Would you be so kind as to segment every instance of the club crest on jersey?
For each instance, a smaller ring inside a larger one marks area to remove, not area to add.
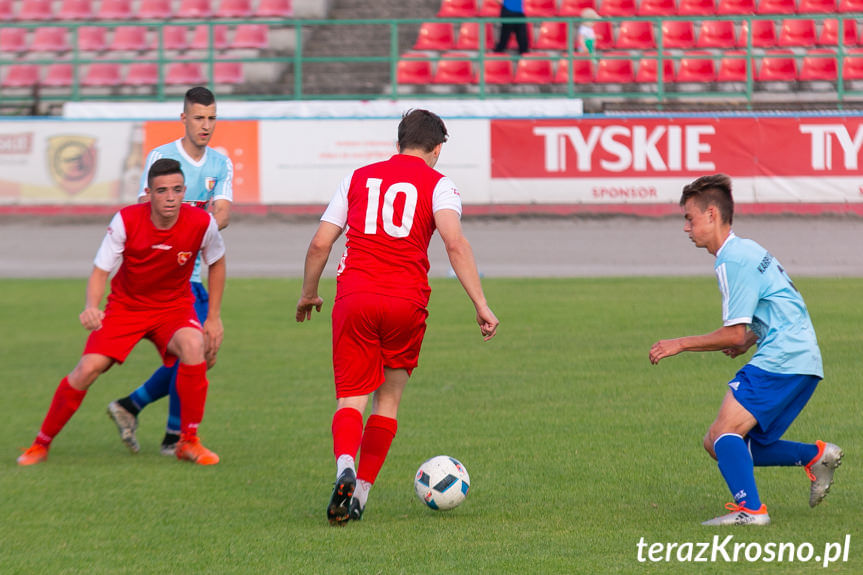
[[[213,177],[206,177],[204,181],[206,190],[211,193],[215,188],[217,182],[217,178]]]
[[[181,266],[185,265],[192,255],[192,252],[178,252],[177,259],[179,265]]]

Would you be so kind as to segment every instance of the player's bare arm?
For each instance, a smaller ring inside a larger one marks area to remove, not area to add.
[[[723,353],[731,358],[734,358],[747,352],[752,346],[756,344],[758,337],[755,333],[750,330],[747,330],[746,335],[746,340],[743,345],[729,347],[723,350]]]
[[[212,206],[212,213],[220,231],[228,227],[230,220],[231,201],[224,199],[218,199],[213,201]]]
[[[97,330],[101,327],[104,316],[104,312],[100,307],[106,288],[106,284],[109,277],[109,272],[94,266],[87,284],[86,293],[85,308],[79,315],[79,319],[83,327],[89,331]]]
[[[656,364],[663,358],[673,356],[685,351],[716,351],[745,346],[748,340],[746,323],[729,326],[724,326],[708,334],[698,335],[658,341],[650,349],[649,357],[652,364]]]
[[[205,345],[205,357],[209,368],[215,364],[216,355],[222,343],[224,331],[220,313],[226,278],[226,261],[224,256],[209,266],[208,275],[208,289],[209,293],[208,314],[203,326],[203,330]]]
[[[495,336],[499,321],[488,305],[483,292],[479,275],[471,246],[463,233],[458,212],[447,209],[437,210],[434,215],[435,223],[443,241],[450,262],[456,275],[475,307],[476,311],[476,321],[480,327],[483,338],[486,342]]]
[[[329,257],[332,247],[342,232],[342,228],[329,222],[321,222],[315,234],[310,243],[307,253],[304,266],[304,276],[301,294],[296,307],[296,321],[301,322],[311,319],[313,308],[320,313],[323,301],[318,294],[318,288],[320,279]]]

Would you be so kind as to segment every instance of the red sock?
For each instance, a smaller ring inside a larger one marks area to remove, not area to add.
[[[363,435],[357,477],[374,485],[377,476],[384,463],[394,437],[397,431],[397,419],[376,415],[371,415],[367,421]]]
[[[176,388],[180,402],[181,435],[187,437],[195,437],[199,426],[203,418],[208,386],[206,375],[207,368],[206,362],[194,365],[180,363],[177,371]]]
[[[355,458],[359,449],[363,434],[363,417],[361,412],[354,408],[346,407],[337,410],[333,416],[332,425],[333,445],[335,458],[337,459],[342,455],[348,455]]]
[[[43,422],[39,433],[36,438],[35,443],[45,446],[49,446],[54,438],[63,428],[80,406],[87,392],[75,389],[68,383],[68,378],[64,377],[58,386],[53,397],[51,404]]]

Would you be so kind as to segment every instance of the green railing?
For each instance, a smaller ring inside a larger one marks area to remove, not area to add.
[[[168,64],[178,61],[198,63],[203,66],[211,88],[218,90],[222,98],[251,100],[390,99],[410,94],[430,98],[477,98],[482,99],[531,97],[640,100],[660,106],[672,102],[696,99],[719,99],[751,106],[761,95],[770,93],[766,84],[756,81],[753,60],[762,57],[766,51],[752,48],[752,21],[807,19],[823,25],[824,20],[838,20],[838,44],[830,47],[838,60],[838,79],[819,91],[802,90],[818,101],[833,100],[840,106],[863,93],[859,84],[849,84],[844,79],[844,64],[850,50],[843,42],[846,20],[861,21],[863,14],[851,13],[822,14],[628,18],[606,18],[617,30],[621,22],[641,20],[653,23],[657,49],[650,55],[634,52],[623,55],[606,54],[601,51],[593,55],[578,52],[576,31],[583,20],[576,18],[529,18],[524,21],[534,24],[536,32],[542,22],[565,22],[568,28],[566,49],[550,54],[525,54],[522,58],[540,58],[564,62],[572,79],[573,62],[590,59],[595,66],[601,58],[656,58],[659,76],[656,82],[613,85],[591,83],[489,85],[485,80],[485,60],[490,56],[484,51],[473,51],[459,57],[472,60],[478,77],[474,84],[455,86],[406,86],[397,83],[397,66],[402,55],[412,49],[416,31],[425,19],[379,20],[276,20],[272,19],[155,21],[98,21],[81,23],[3,22],[0,28],[25,28],[60,27],[68,30],[71,49],[65,59],[50,57],[21,60],[16,55],[0,52],[0,76],[10,65],[31,64],[46,68],[51,64],[68,63],[74,67],[71,86],[51,88],[39,85],[28,88],[0,87],[0,104],[92,100],[166,100],[188,86],[172,86],[166,82],[165,72]],[[747,46],[742,46],[747,72],[745,81],[735,85],[716,82],[696,89],[683,90],[663,77],[664,63],[687,57],[711,58],[718,64],[722,51],[714,50],[709,55],[689,56],[683,50],[665,50],[662,22],[674,20],[730,20],[739,25],[748,21]],[[158,41],[154,49],[132,57],[116,57],[113,53],[90,55],[79,50],[78,39],[79,29],[86,27],[114,28],[143,25],[156,34]],[[241,57],[213,48],[215,26],[235,27],[242,24],[266,25],[271,34],[277,31],[292,37],[292,50],[265,50]],[[126,64],[147,62],[159,65],[159,77],[154,86],[134,88],[123,84],[93,88],[83,85],[83,72],[90,63]],[[375,46],[350,46],[350,53],[321,55],[307,51],[308,37],[323,26],[338,29],[346,26],[370,28],[378,39]],[[209,47],[199,56],[166,50],[164,43],[165,26],[195,27],[209,25]],[[241,86],[230,88],[214,84],[214,68],[217,62],[235,62],[271,65],[266,81],[249,77]],[[346,66],[339,90],[323,91],[310,89],[308,80],[329,66]],[[506,20],[498,18],[442,19],[436,21],[453,23],[456,28],[464,22],[479,22],[479,46],[486,46],[486,23],[497,25]],[[361,82],[349,74],[352,66],[366,74],[371,69],[380,81],[372,88],[359,89]],[[429,53],[429,60],[438,61],[450,57],[445,53]],[[801,86],[794,83],[785,90],[799,95]],[[831,53],[815,57],[830,58]],[[352,85],[358,89],[344,89]]]

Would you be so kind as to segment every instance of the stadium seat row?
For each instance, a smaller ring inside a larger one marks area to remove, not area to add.
[[[121,26],[116,28],[98,27],[82,27],[78,30],[77,43],[78,50],[87,52],[120,51],[144,51],[158,49],[160,33],[145,26]],[[53,27],[41,27],[33,30],[31,37],[28,41],[28,28],[0,28],[0,53],[49,52],[58,53],[69,52],[73,47],[69,37],[73,34],[67,28]],[[212,45],[216,50],[235,49],[265,49],[268,45],[268,26],[252,24],[237,25],[229,40],[229,29],[227,25],[212,26]],[[209,49],[211,42],[209,25],[202,25],[192,28],[191,39],[186,26],[167,26],[163,28],[162,44],[164,49],[181,51],[189,49],[202,50]]]
[[[161,20],[176,18],[184,19],[264,17],[271,18],[289,18],[293,12],[291,0],[258,0],[257,5],[253,7],[252,0],[219,0],[217,7],[212,0],[181,0],[175,13],[171,0],[141,0],[135,9],[131,0],[101,0],[97,9],[93,0],[60,0],[59,6],[55,12],[52,0],[22,0],[17,10],[11,0],[0,0],[0,22],[17,21],[46,21],[50,20],[71,21],[150,19]]]
[[[863,12],[863,0],[639,0],[563,0],[559,3],[555,0],[524,0],[525,16],[533,18],[556,17],[580,17],[584,8],[596,9],[600,15],[608,17],[694,15],[782,14],[806,13]],[[446,18],[500,17],[500,0],[492,0],[443,0],[437,17]]]
[[[80,81],[82,87],[149,86],[156,86],[159,81],[159,65],[154,63],[130,63],[124,73],[124,65],[115,63],[95,63],[88,65]],[[68,63],[56,63],[48,66],[42,66],[27,64],[18,64],[7,67],[0,86],[4,88],[31,88],[36,86],[58,88],[64,88],[73,86],[75,70],[73,65]],[[198,85],[208,83],[205,64],[186,62],[174,62],[167,65],[164,71],[164,81],[166,85]],[[218,84],[239,84],[243,82],[244,76],[242,62],[215,62],[213,70],[213,81]]]
[[[615,26],[605,20],[594,24],[596,50],[647,50],[658,48],[661,35],[662,47],[672,49],[709,48],[729,49],[748,46],[750,41],[750,22],[739,24],[729,20],[703,20],[697,26],[693,21],[669,20],[658,26],[651,21],[624,21]],[[837,19],[825,19],[819,30],[815,19],[784,19],[776,26],[773,19],[751,21],[751,46],[760,48],[781,47],[808,47],[814,45],[837,46],[840,25]],[[454,24],[448,22],[427,22],[422,24],[413,50],[442,51],[479,49],[479,25],[475,22],[461,23],[456,36]],[[567,51],[571,25],[565,22],[542,22],[536,35],[533,25],[528,25],[529,47],[534,50]],[[842,32],[846,46],[859,44],[857,20],[844,18]],[[495,43],[492,25],[487,22],[485,33],[485,49],[492,49]],[[515,48],[515,37],[511,36],[509,48]]]
[[[837,81],[838,73],[838,60],[835,52],[828,49],[812,49],[801,57],[799,67],[797,57],[790,50],[777,50],[751,60],[753,79],[758,82]],[[667,83],[747,82],[746,51],[730,51],[718,58],[709,52],[688,52],[677,58],[669,58],[662,61],[663,81]],[[572,63],[572,81],[576,84],[607,83],[621,84],[636,83],[657,83],[659,63],[655,53],[646,53],[639,59],[634,59],[627,53],[609,52],[594,63],[593,58],[574,59]],[[452,52],[437,60],[432,60],[422,54],[410,54],[400,60],[397,67],[397,83],[402,84],[475,84],[479,82],[478,63],[469,59],[467,54]],[[569,81],[569,63],[568,59],[534,58],[521,58],[515,63],[509,58],[496,57],[490,54],[482,63],[485,84],[542,84],[565,83]],[[842,61],[843,78],[847,80],[863,80],[863,49],[851,49]]]

